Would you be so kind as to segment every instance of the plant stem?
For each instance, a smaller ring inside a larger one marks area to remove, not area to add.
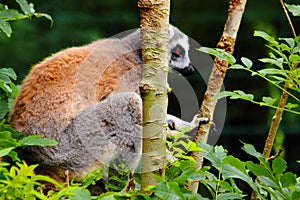
[[[295,39],[297,35],[296,34],[294,27],[290,18],[287,10],[285,6],[284,5],[283,1],[281,0],[280,1],[281,5],[283,9],[285,15],[288,21],[288,23],[291,29],[292,33],[294,37]]]
[[[215,58],[213,67],[212,72],[209,79],[208,84],[200,110],[200,117],[206,117],[211,119],[211,123],[201,125],[198,130],[194,140],[195,141],[199,140],[206,143],[208,138],[210,127],[212,123],[213,115],[217,102],[218,101],[212,99],[213,96],[220,92],[223,82],[228,66],[228,62]],[[228,17],[224,29],[223,33],[220,40],[217,45],[217,47],[224,50],[228,53],[232,54],[233,52],[237,34],[247,0],[230,0],[229,2]],[[199,152],[192,152],[192,156],[195,158],[196,162],[195,166],[196,170],[200,170],[202,166],[203,160],[203,155]],[[195,182],[191,184],[191,188],[194,193],[197,193],[199,184],[199,182]]]
[[[281,121],[283,112],[284,112],[284,108],[287,102],[288,98],[289,94],[288,96],[287,89],[288,83],[286,82],[284,86],[284,90],[282,92],[279,102],[278,107],[272,119],[272,120],[268,134],[263,152],[267,159],[269,158],[273,145],[274,141],[279,125]]]
[[[273,117],[265,144],[263,152],[267,159],[271,156],[270,155],[276,135],[279,126],[281,121],[283,112],[284,112],[284,108],[287,102],[289,94],[287,90],[290,83],[289,84],[288,79],[291,77],[287,77],[279,102],[278,107]],[[294,38],[296,38],[296,34],[294,28],[287,11],[282,0],[279,0],[281,4],[286,17],[293,34]],[[256,195],[253,191],[250,199],[256,199]],[[295,67],[291,67],[290,71],[292,71],[297,68],[297,65],[293,66]]]
[[[274,86],[278,88],[283,91],[284,91],[289,94],[289,96],[293,97],[297,102],[300,102],[300,100],[286,89],[282,87],[278,84],[277,84],[273,81],[259,73],[255,74],[262,78],[266,80],[266,81],[270,83]],[[252,73],[253,75],[254,71],[248,68],[244,67],[242,68],[247,71]]]

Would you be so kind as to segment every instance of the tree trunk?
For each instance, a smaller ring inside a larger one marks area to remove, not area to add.
[[[213,114],[218,100],[212,100],[213,96],[220,92],[228,65],[228,62],[215,58],[214,63],[211,74],[209,79],[208,84],[200,110],[200,117],[205,117],[210,118],[213,122]],[[247,0],[230,0],[229,5],[228,13],[228,17],[225,25],[223,33],[220,40],[216,47],[222,49],[231,54],[233,53],[237,34]],[[208,137],[210,129],[211,123],[207,124],[202,124],[199,128],[195,137],[194,141],[200,140],[206,144]],[[203,157],[200,152],[193,152],[192,155],[196,160],[195,169],[200,170],[203,163]],[[196,192],[197,194],[199,182],[191,183],[191,188],[195,194]]]
[[[163,176],[163,168],[166,156],[166,144],[165,146],[166,134],[167,100],[168,86],[167,80],[168,70],[168,38],[169,16],[170,0],[139,0],[138,5],[140,9],[141,21],[140,25],[141,29],[142,58],[143,66],[143,75],[140,87],[141,96],[143,101],[143,141],[142,164],[142,173],[141,188],[143,192],[150,185],[154,185],[158,182],[151,175],[151,173],[161,176]]]

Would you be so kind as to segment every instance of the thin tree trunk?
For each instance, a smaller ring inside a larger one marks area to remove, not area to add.
[[[220,92],[223,82],[228,66],[228,62],[215,58],[213,67],[212,72],[209,79],[207,89],[200,110],[200,117],[207,117],[213,120],[213,114],[218,100],[212,100],[213,96]],[[229,2],[228,17],[224,29],[223,33],[220,40],[216,47],[222,49],[231,54],[233,53],[237,34],[247,0],[230,0]],[[210,129],[211,123],[200,125],[194,140],[195,141],[199,140],[205,143],[207,142],[208,137]],[[193,152],[192,155],[196,160],[195,169],[200,170],[203,163],[203,157],[200,152]],[[191,183],[191,188],[194,193],[197,193],[199,184],[198,182]]]
[[[289,84],[288,81],[289,77],[285,82],[284,88],[281,94],[280,101],[279,99],[278,107],[275,112],[274,116],[272,117],[272,121],[269,130],[268,134],[263,151],[263,155],[268,159],[270,156],[271,152],[278,129],[282,118],[283,110],[288,100],[288,96],[289,96],[288,92],[287,92]],[[280,0],[284,13],[286,17],[294,38],[297,36],[295,32],[294,27],[289,16],[287,11],[282,0]],[[251,196],[251,200],[257,199],[257,194],[253,191]],[[298,66],[299,65],[295,65],[291,70],[291,71],[295,70]]]
[[[142,48],[143,76],[140,88],[141,95],[143,102],[143,143],[142,166],[142,173],[141,188],[143,192],[150,185],[155,185],[158,181],[150,175],[152,173],[163,177],[163,168],[166,157],[166,145],[165,147],[166,131],[167,103],[167,98],[168,86],[167,82],[168,68],[168,30],[169,24],[170,0],[139,0],[138,5],[140,9],[141,21],[141,40]]]

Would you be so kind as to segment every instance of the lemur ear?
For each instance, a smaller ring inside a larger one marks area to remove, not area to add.
[[[173,26],[170,24],[169,25],[169,31],[168,29],[169,36],[169,40],[175,35],[175,31]]]

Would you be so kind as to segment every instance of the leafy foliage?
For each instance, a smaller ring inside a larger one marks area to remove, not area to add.
[[[243,57],[241,59],[242,64],[236,64],[234,59],[223,54],[225,53],[206,47],[198,50],[211,54],[230,63],[229,69],[244,70],[251,73],[251,76],[258,76],[279,89],[288,93],[292,100],[285,105],[284,110],[293,113],[300,115],[300,112],[298,106],[300,102],[298,97],[300,92],[300,69],[296,67],[300,63],[300,58],[299,54],[300,50],[300,46],[299,42],[300,36],[295,38],[280,38],[277,40],[273,37],[262,31],[255,31],[254,36],[262,38],[269,43],[266,46],[270,49],[269,58],[263,58],[258,60],[261,62],[267,64],[268,67],[257,71],[252,70],[253,63],[250,59]],[[263,96],[260,101],[255,99],[253,94],[246,94],[245,92],[238,90],[232,91],[223,91],[213,97],[216,99],[221,99],[219,98],[229,97],[232,99],[242,99],[261,106],[265,106],[277,109],[276,102],[276,98],[273,97]],[[284,84],[287,84],[289,91],[284,88]]]
[[[66,187],[65,185],[60,185],[54,180],[46,176],[40,175],[35,175],[34,170],[38,165],[34,165],[28,166],[25,162],[21,163],[16,162],[16,166],[11,166],[7,163],[2,162],[0,165],[0,199],[13,199],[11,200],[19,199],[43,199],[41,200],[50,199],[60,199],[65,197],[69,197],[71,199],[90,199],[89,191],[83,188],[80,188],[77,186]],[[43,192],[46,184],[51,184],[58,189],[57,193],[51,190],[46,193]],[[11,167],[8,171],[7,167]]]
[[[19,4],[21,11],[21,12],[17,10],[13,9],[9,9],[7,5],[4,5],[0,3],[0,32],[2,31],[7,35],[5,36],[9,37],[11,36],[12,30],[11,26],[9,22],[12,21],[24,19],[33,17],[45,17],[51,21],[52,24],[52,20],[51,16],[43,13],[37,13],[34,8],[34,5],[31,3],[29,3],[25,0],[17,0],[15,1]]]
[[[23,147],[35,145],[42,146],[53,146],[57,144],[57,142],[53,140],[43,137],[39,135],[34,135],[25,137],[10,127],[10,125],[6,123],[5,118],[10,110],[12,106],[14,100],[18,93],[18,87],[11,81],[16,79],[17,77],[13,69],[9,68],[1,68],[0,71],[0,121],[1,119],[0,126],[0,157],[8,156],[14,161],[20,161],[14,149],[18,147]]]
[[[0,71],[0,98],[1,102],[0,117],[2,121],[0,123],[0,199],[60,199],[68,196],[71,199],[90,199],[90,195],[88,190],[75,186],[67,187],[58,183],[47,176],[37,175],[33,172],[37,165],[28,166],[24,161],[22,162],[14,150],[17,148],[23,148],[29,146],[52,146],[57,145],[56,141],[51,139],[45,138],[39,135],[34,135],[25,137],[10,127],[10,125],[6,123],[5,118],[10,110],[12,103],[18,92],[17,86],[11,81],[17,79],[16,75],[12,68],[2,68]],[[43,192],[47,184],[51,184],[59,191],[50,190],[46,193]],[[3,161],[13,161],[13,164],[8,163]]]
[[[17,95],[18,91],[18,86],[15,85],[12,81],[12,80],[16,80],[17,77],[13,69],[11,68],[1,68],[0,71],[0,120],[2,120],[7,114],[10,110],[12,106],[14,99]]]

